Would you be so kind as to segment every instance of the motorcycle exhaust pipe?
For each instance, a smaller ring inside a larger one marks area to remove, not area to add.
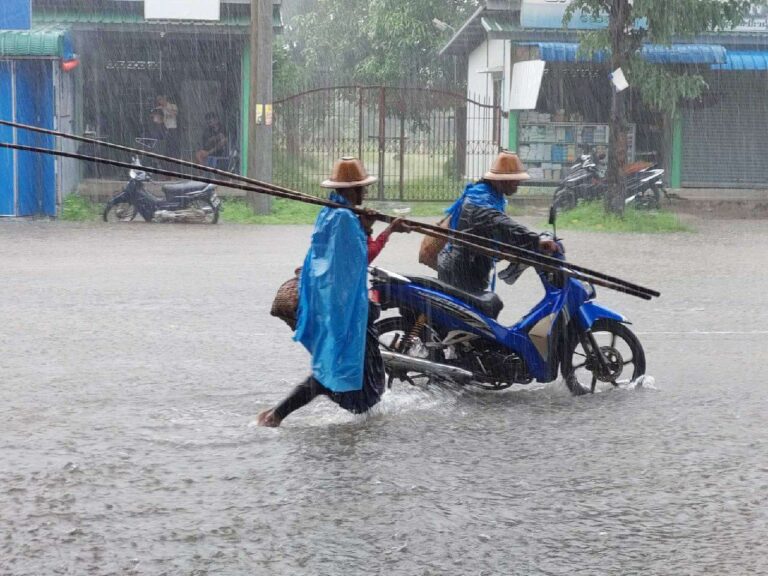
[[[381,350],[381,354],[386,368],[394,371],[403,370],[423,373],[427,375],[432,375],[447,379],[464,385],[474,379],[474,374],[461,368],[409,356],[385,350]]]

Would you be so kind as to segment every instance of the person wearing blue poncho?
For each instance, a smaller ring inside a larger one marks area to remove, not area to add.
[[[321,395],[326,396],[343,408],[354,413],[365,412],[378,403],[385,388],[385,374],[374,325],[375,313],[369,313],[367,281],[367,266],[374,252],[369,253],[369,246],[375,245],[376,255],[391,232],[408,232],[402,221],[395,221],[376,242],[369,242],[363,222],[351,209],[326,207],[319,214],[312,237],[311,245],[304,262],[300,278],[298,316],[294,339],[304,345],[312,357],[312,375],[290,393],[279,405],[258,415],[258,424],[275,428],[291,413]],[[361,162],[353,158],[343,158],[335,164],[331,178],[322,183],[321,187],[334,189],[330,197],[331,202],[352,207],[362,203],[366,187],[377,180],[367,174]]]
[[[558,250],[557,244],[551,240],[540,240],[539,235],[506,216],[507,197],[517,192],[520,183],[530,178],[516,154],[502,150],[490,170],[478,183],[468,185],[460,198],[446,211],[450,218],[450,228],[506,243],[530,250],[539,250],[550,253]],[[491,282],[490,275],[495,263],[493,259],[463,246],[448,243],[438,256],[438,279],[467,292],[477,294],[487,291]]]

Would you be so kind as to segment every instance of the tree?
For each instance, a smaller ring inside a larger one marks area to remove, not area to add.
[[[454,80],[454,67],[444,59],[437,57],[438,51],[448,41],[448,36],[435,28],[431,20],[437,18],[455,27],[461,24],[477,6],[477,0],[337,0],[317,0],[308,12],[291,19],[284,39],[295,61],[306,71],[303,80],[311,84],[370,84],[436,86]]]
[[[595,18],[609,16],[609,24],[606,30],[585,32],[580,36],[581,51],[589,55],[599,51],[610,51],[611,70],[622,69],[633,87],[638,91],[644,102],[661,111],[674,115],[681,98],[698,98],[707,87],[701,75],[674,69],[668,66],[650,64],[641,59],[640,54],[643,43],[670,45],[674,39],[690,37],[704,32],[731,29],[739,24],[755,5],[764,5],[766,1],[725,0],[572,0],[564,18],[564,26],[568,25],[577,10]],[[605,200],[606,212],[623,214],[625,192],[622,172],[627,162],[627,124],[625,102],[626,92],[614,93],[610,118],[611,142],[607,177],[608,189]]]

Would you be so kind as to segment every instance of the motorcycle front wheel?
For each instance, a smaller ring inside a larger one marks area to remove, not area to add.
[[[209,200],[201,198],[190,201],[189,208],[198,212],[199,216],[194,221],[205,224],[216,224],[219,219],[219,209],[213,206]]]
[[[552,207],[553,206],[558,213],[571,210],[577,206],[577,199],[573,191],[566,189],[561,189],[554,194]]]
[[[630,329],[623,324],[612,320],[599,320],[592,326],[592,332],[599,347],[608,364],[610,374],[602,374],[596,357],[587,354],[578,338],[574,336],[566,347],[561,367],[564,380],[571,393],[577,396],[596,392],[598,383],[609,383],[614,386],[629,384],[645,374],[646,362],[644,351],[639,340]]]
[[[103,218],[104,222],[126,222],[133,221],[137,214],[137,209],[133,204],[125,202],[118,202],[116,203],[108,203],[103,213]]]
[[[644,210],[658,210],[661,206],[661,193],[656,188],[649,188],[643,193],[636,196],[635,199],[634,204],[637,209]]]

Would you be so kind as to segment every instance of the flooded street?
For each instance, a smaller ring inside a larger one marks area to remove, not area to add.
[[[0,221],[2,349],[0,368],[0,576],[79,575],[482,575],[765,574],[768,570],[768,469],[766,308],[768,221],[692,220],[699,233],[649,236],[562,232],[571,261],[661,290],[662,299],[650,303],[598,288],[599,302],[628,316],[645,347],[652,383],[640,390],[618,390],[587,397],[572,398],[561,381],[498,393],[462,393],[397,385],[370,417],[353,417],[321,398],[274,430],[254,427],[255,414],[276,402],[308,373],[309,358],[282,322],[268,315],[274,291],[304,259],[311,227],[203,226]],[[529,271],[516,287],[502,287],[503,321],[512,324],[540,298],[541,286]],[[376,264],[400,273],[427,274],[415,259],[420,236],[395,236]],[[542,218],[523,218],[525,224],[541,229]]]

